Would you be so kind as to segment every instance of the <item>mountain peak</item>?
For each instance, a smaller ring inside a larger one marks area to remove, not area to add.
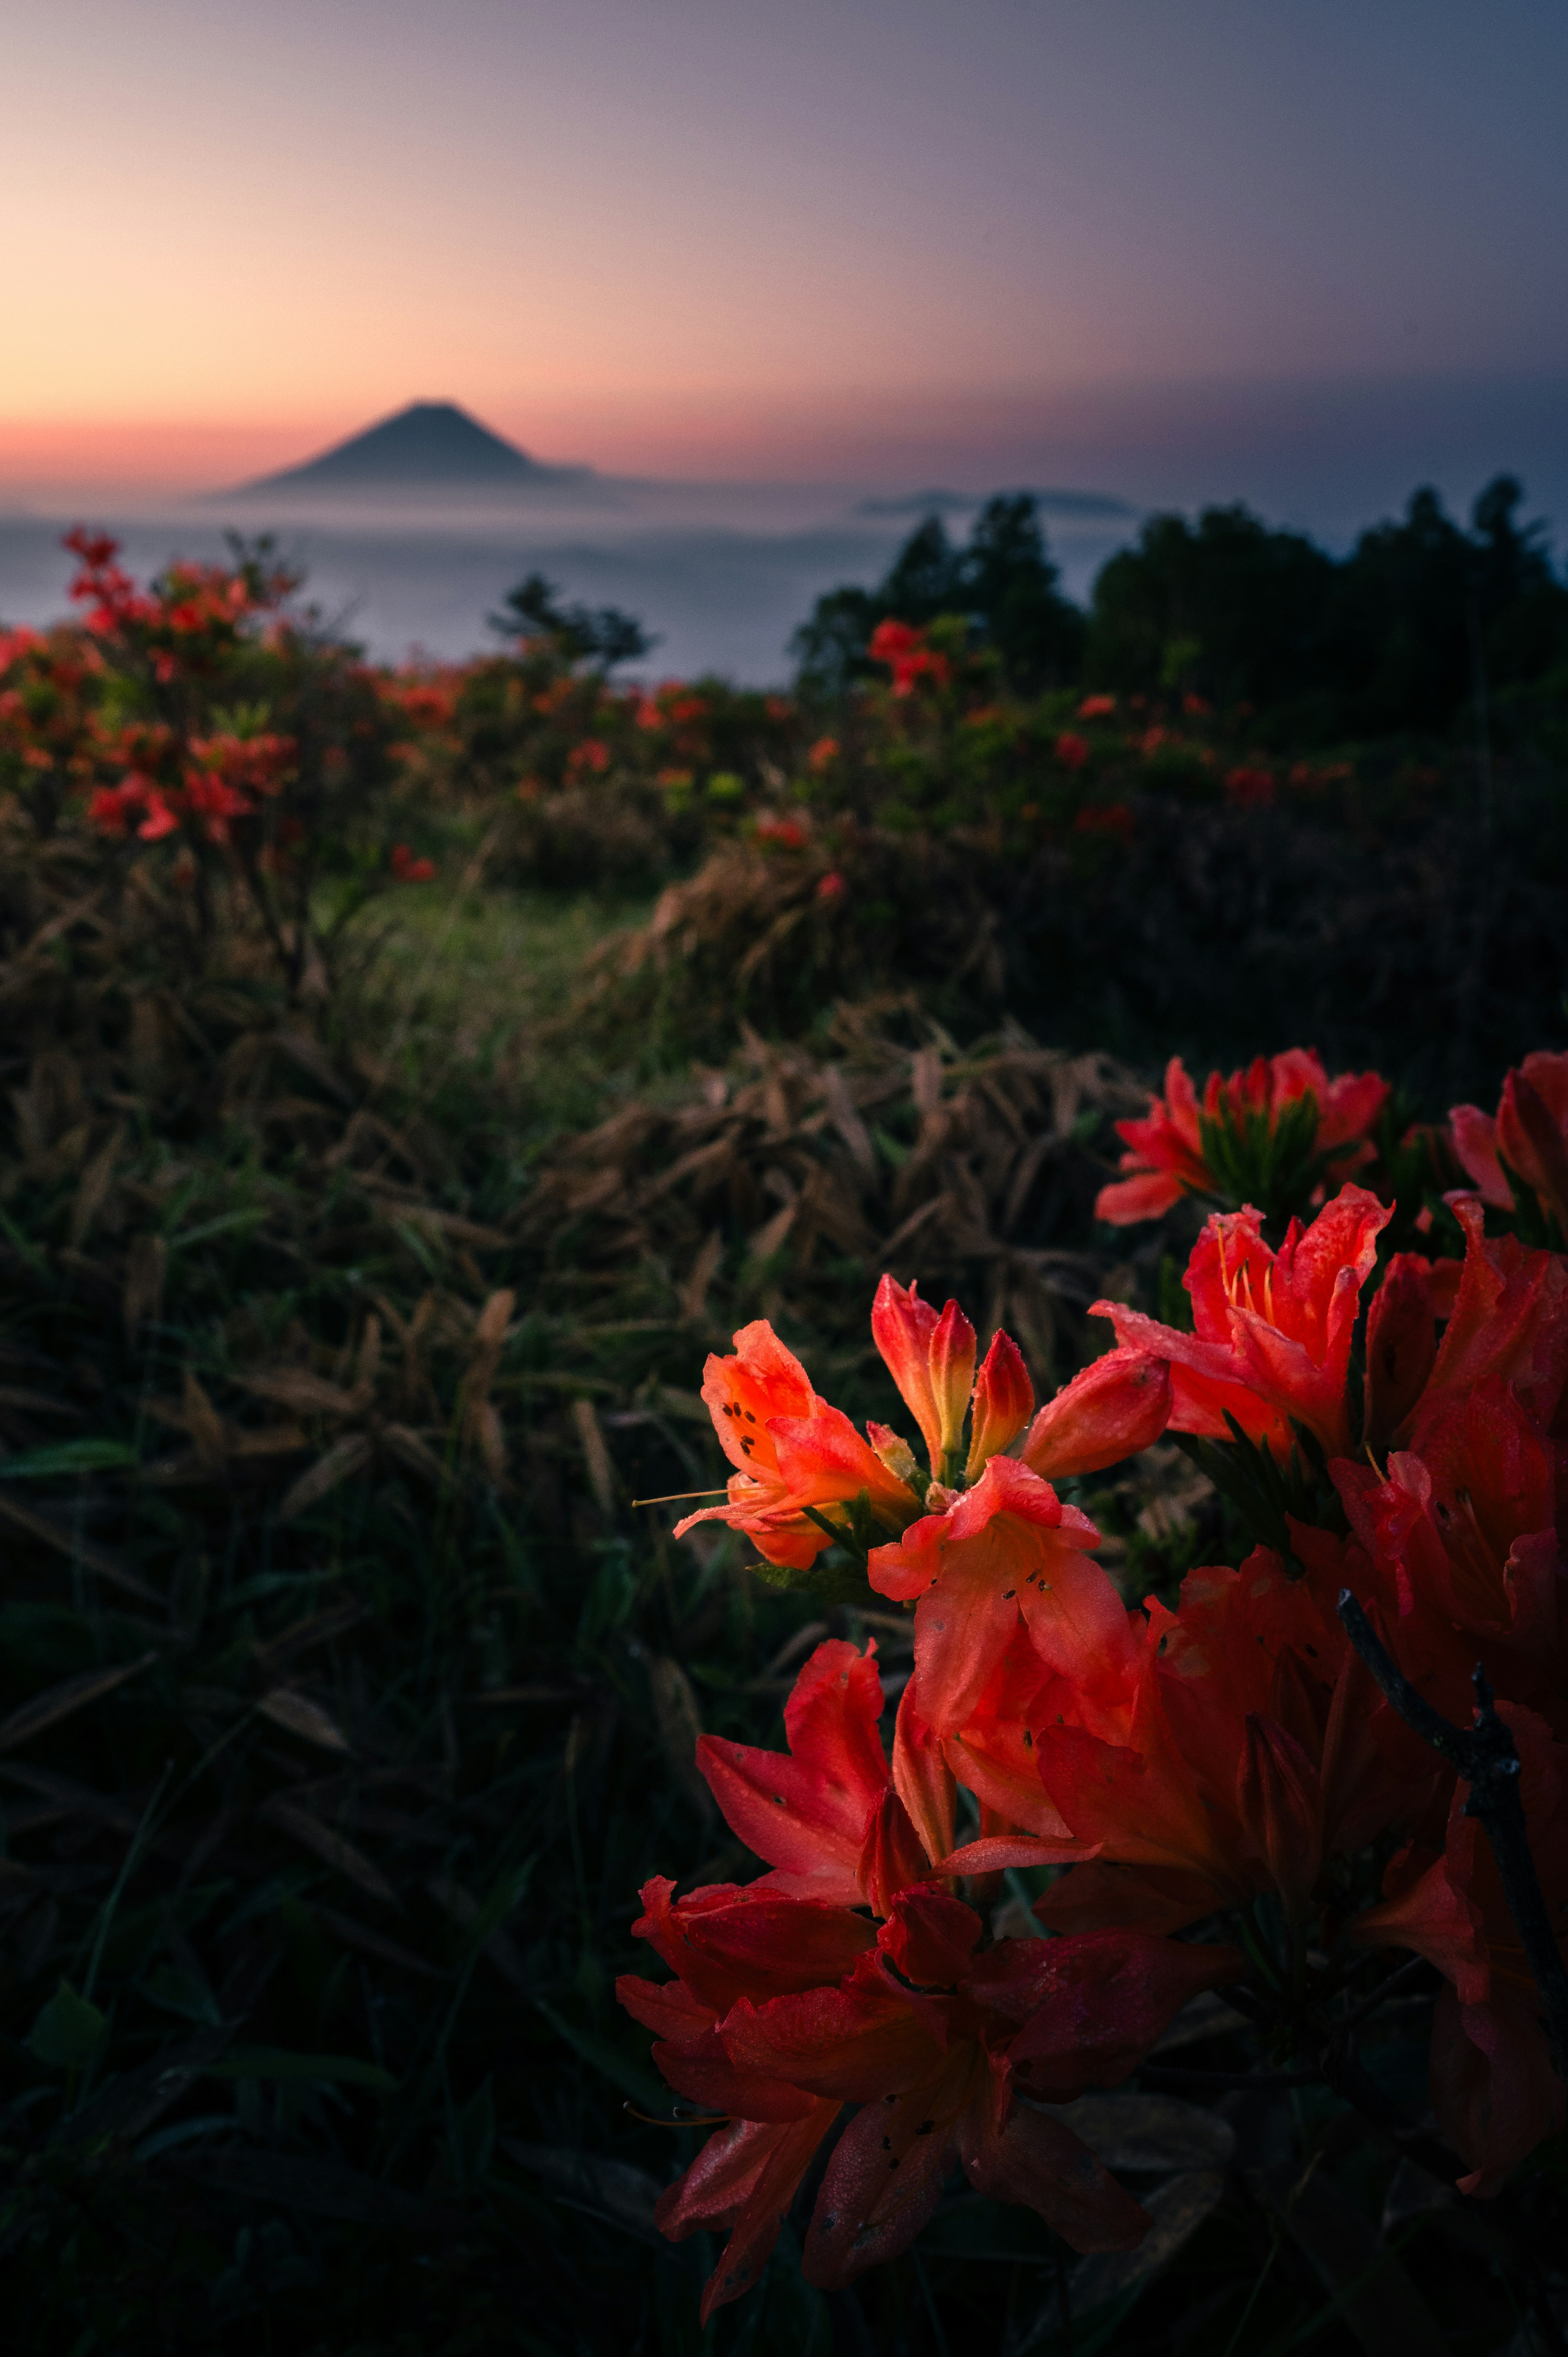
[[[548,481],[558,470],[543,467],[451,401],[417,401],[297,467],[242,485],[243,492],[367,490],[537,483]]]

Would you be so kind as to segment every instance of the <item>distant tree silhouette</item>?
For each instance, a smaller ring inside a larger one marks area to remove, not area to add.
[[[1034,693],[1075,680],[1081,662],[1086,629],[1082,612],[1059,592],[1059,570],[1049,559],[1036,500],[1026,492],[993,498],[981,513],[958,567],[962,609],[975,619],[982,640],[999,653],[1010,683],[1022,693]]]
[[[1050,560],[1033,495],[997,494],[978,515],[966,547],[956,548],[938,514],[923,520],[907,540],[882,582],[874,590],[844,586],[822,596],[791,642],[804,689],[832,695],[871,671],[865,651],[877,623],[890,618],[923,627],[943,614],[962,616],[975,643],[995,649],[1013,687],[1026,694],[1076,678],[1084,631],[1082,613],[1058,592],[1059,571]]]
[[[1207,508],[1194,525],[1178,514],[1158,514],[1146,521],[1136,545],[1111,558],[1097,577],[1085,652],[1086,684],[1125,692],[1185,688],[1221,706],[1246,701],[1259,705],[1309,697],[1334,684],[1334,561],[1301,533],[1272,531],[1242,505]]]
[[[532,572],[502,598],[500,610],[489,618],[489,627],[507,639],[553,638],[570,661],[596,660],[606,671],[649,652],[657,641],[636,618],[613,606],[592,610],[580,603],[564,608],[558,603],[556,587],[541,572]]]
[[[1273,530],[1241,505],[1207,508],[1196,520],[1163,513],[1147,519],[1135,545],[1109,559],[1095,582],[1084,660],[1085,684],[1126,693],[1190,688],[1220,707],[1251,705],[1263,736],[1326,738],[1449,729],[1486,680],[1493,690],[1524,686],[1568,669],[1568,591],[1554,576],[1541,525],[1517,522],[1524,492],[1515,478],[1500,474],[1476,499],[1469,533],[1449,517],[1436,490],[1424,486],[1411,495],[1403,516],[1364,531],[1348,557],[1337,562],[1301,533]]]

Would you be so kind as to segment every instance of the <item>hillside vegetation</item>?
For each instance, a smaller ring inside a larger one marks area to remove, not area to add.
[[[1329,1784],[1327,1715],[1358,1673],[1333,1616],[1336,1583],[1353,1578],[1391,1644],[1405,1645],[1395,1559],[1367,1537],[1378,1513],[1419,1524],[1421,1661],[1451,1716],[1481,1649],[1518,1736],[1541,1883],[1555,1904],[1563,1722],[1554,1610],[1564,1101],[1563,591],[1501,496],[1466,535],[1424,511],[1386,534],[1396,570],[1423,534],[1467,585],[1489,549],[1512,548],[1508,592],[1463,586],[1457,638],[1421,640],[1441,692],[1379,706],[1389,670],[1259,670],[1263,628],[1286,627],[1245,568],[1298,562],[1244,519],[1154,526],[1075,619],[1015,503],[955,556],[925,536],[935,600],[820,612],[789,695],[714,682],[616,684],[627,619],[514,599],[498,651],[458,669],[385,673],[325,634],[266,550],[131,582],[110,543],[82,535],[80,621],[0,637],[0,2246],[12,2344],[57,2351],[1028,2352],[1551,2347],[1563,2298],[1561,2090],[1541,2003],[1451,1771],[1380,1721],[1393,1764],[1297,1889],[1263,1807],[1227,1835],[1246,1881],[1171,1931],[1138,1919],[1149,1953],[1197,1975],[1044,2098],[1123,2191],[1069,2211],[1019,2207],[998,2162],[939,2174],[929,2223],[864,2276],[834,2250],[823,2171],[850,2163],[803,2159],[763,2222],[757,2290],[704,2287],[741,2198],[670,2193],[729,2109],[669,2084],[617,1975],[656,1975],[638,1890],[671,1878],[676,1908],[768,1863],[714,1760],[777,1750],[798,1678],[919,1696],[943,1745],[928,1641],[871,1559],[983,1480],[1031,1480],[1092,1523],[1096,1609],[1235,1593],[1235,1566],[1269,1549],[1283,1685],[1254,1696],[1239,1669],[1224,1706],[1271,1714]],[[724,1495],[703,1361],[764,1320],[808,1370],[816,1405],[918,1434],[924,1305],[954,1297],[972,1347],[1007,1336],[1056,1439],[976,1443],[972,1484],[811,1491],[800,1530],[708,1520],[675,1540],[675,1521]],[[1143,1318],[1135,1351],[1168,1367],[1194,1340],[1183,1274],[1211,1211],[1259,1207],[1247,1266],[1285,1296],[1290,1214],[1355,1197],[1341,1266],[1404,1319],[1403,1392],[1342,1314],[1344,1351],[1311,1398],[1251,1390],[1227,1361],[1230,1413],[1147,1430],[1054,1406],[1080,1369],[1108,1381],[1103,1316]],[[1439,1507],[1470,1460],[1416,1414],[1434,1380],[1422,1336],[1458,1331],[1462,1265],[1481,1307],[1472,1388],[1497,1422],[1463,1441],[1524,1469],[1506,1499],[1476,1473],[1477,1544],[1454,1573],[1413,1471],[1430,1460]],[[1088,1866],[978,1853],[947,1878],[975,1955],[1078,1954],[1110,1933],[1051,1916]],[[881,1956],[935,1864],[897,1824],[874,1875],[819,1900]],[[1464,1999],[1494,2042],[1455,2045],[1458,1967],[1405,1922],[1347,1932],[1409,1886],[1445,1892],[1470,1942]],[[960,1779],[956,1844],[1043,1837]],[[1187,1106],[1166,1058],[1209,1067],[1310,1045]],[[1353,604],[1369,544],[1310,595]],[[1239,651],[1219,628],[1220,590],[1257,621]],[[887,1825],[880,1739],[854,1740]],[[996,1728],[1045,1726],[1008,1688]]]

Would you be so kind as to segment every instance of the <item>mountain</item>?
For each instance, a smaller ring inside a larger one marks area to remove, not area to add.
[[[451,402],[417,402],[298,467],[243,484],[231,496],[371,492],[384,495],[406,491],[542,489],[591,481],[591,468],[544,467]]]

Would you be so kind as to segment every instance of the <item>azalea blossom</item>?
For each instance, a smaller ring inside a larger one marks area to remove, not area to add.
[[[1277,1253],[1263,1241],[1262,1214],[1249,1207],[1236,1213],[1210,1215],[1183,1279],[1193,1303],[1194,1330],[1190,1335],[1114,1301],[1097,1302],[1093,1314],[1111,1318],[1122,1345],[1168,1360],[1172,1384],[1171,1430],[1229,1438],[1232,1416],[1249,1438],[1288,1456],[1292,1418],[1308,1426],[1330,1456],[1347,1455],[1352,1447],[1346,1387],[1362,1286],[1374,1267],[1378,1236],[1392,1214],[1369,1191],[1348,1184],[1305,1229],[1294,1219]]]
[[[903,621],[888,618],[875,627],[866,650],[871,660],[887,665],[892,673],[893,693],[899,697],[910,695],[920,678],[928,678],[936,687],[947,683],[952,669],[948,656],[929,646],[925,631]]]
[[[1179,1057],[1167,1065],[1164,1095],[1151,1097],[1148,1115],[1115,1124],[1129,1150],[1121,1158],[1122,1178],[1100,1190],[1094,1215],[1113,1225],[1161,1216],[1187,1194],[1210,1198],[1224,1192],[1224,1173],[1214,1166],[1225,1147],[1273,1142],[1287,1115],[1300,1122],[1309,1096],[1312,1102],[1305,1129],[1305,1151],[1328,1182],[1343,1181],[1374,1157],[1369,1136],[1389,1094],[1388,1083],[1374,1072],[1330,1078],[1314,1050],[1294,1049],[1224,1076],[1210,1072],[1200,1100]]]
[[[1506,1076],[1497,1115],[1488,1117],[1473,1105],[1455,1106],[1450,1114],[1450,1134],[1455,1153],[1485,1203],[1511,1212],[1517,1206],[1508,1173],[1529,1188],[1555,1220],[1560,1234],[1568,1239],[1568,1053],[1537,1052],[1526,1057],[1520,1067]]]
[[[703,1888],[678,1900],[668,1879],[648,1882],[637,1932],[676,1975],[665,1984],[627,1975],[617,1985],[621,2004],[657,2036],[653,2060],[677,2093],[726,2117],[655,2212],[660,2229],[675,2240],[704,2225],[728,2229],[727,2244],[703,2294],[703,2319],[757,2283],[801,2178],[850,2104],[858,2107],[836,2142],[811,2214],[803,2262],[809,2281],[831,2289],[905,2248],[929,2217],[956,2161],[983,2192],[1031,2205],[1079,2250],[1128,2248],[1147,2230],[1148,2217],[1065,2123],[1036,2108],[1125,2078],[1192,1996],[1240,1978],[1246,1958],[1226,1944],[1178,1943],[1139,1931],[985,1944],[983,1918],[940,1885],[903,1792],[927,1814],[930,1755],[915,1723],[888,1769],[875,1730],[882,1697],[872,1652],[829,1641],[805,1663],[786,1715],[789,1757],[703,1738],[698,1759],[732,1827],[778,1866],[757,1883]]]
[[[639,1925],[676,1977],[622,1985],[671,2086],[716,2116],[715,2133],[657,2212],[666,2233],[729,2232],[703,2313],[754,2285],[807,2170],[822,2173],[803,2249],[809,2280],[830,2290],[908,2246],[959,2166],[979,2190],[1032,2206],[1079,2249],[1125,2248],[1144,2228],[1137,2205],[1047,2108],[1134,2071],[1186,1995],[1241,1982],[1263,2054],[1329,2078],[1367,2003],[1357,1954],[1405,1948],[1444,1976],[1431,2040],[1431,2104],[1473,2194],[1489,2195],[1568,2115],[1534,1977],[1495,1857],[1451,1765],[1388,1700],[1338,1619],[1348,1587],[1412,1687],[1454,1723],[1468,1720],[1478,1656],[1518,1747],[1529,1845],[1550,1922],[1568,1915],[1568,1574],[1557,1532],[1568,1406],[1568,1255],[1487,1232],[1484,1189],[1452,1196],[1464,1256],[1401,1251],[1378,1266],[1392,1209],[1351,1179],[1273,1244],[1253,1205],[1208,1216],[1187,1268],[1191,1331],[1105,1299],[1116,1343],[1039,1406],[1020,1353],[1001,1333],[985,1351],[963,1310],[885,1275],[872,1329],[919,1447],[878,1423],[859,1431],[825,1401],[767,1324],[743,1329],[703,1385],[735,1475],[715,1517],[747,1530],[780,1565],[806,1567],[833,1540],[875,1597],[910,1610],[913,1657],[886,1750],[876,1647],[830,1637],[805,1662],[785,1711],[786,1751],[703,1735],[696,1760],[727,1824],[764,1865],[757,1881],[690,1892],[650,1882]],[[1099,1561],[1096,1523],[1062,1487],[1145,1450],[1166,1431],[1267,1451],[1279,1472],[1236,1451],[1233,1504],[1269,1534],[1240,1561],[1189,1570],[1176,1597],[1130,1602]],[[1191,1132],[1142,1178],[1200,1192],[1222,1115],[1265,1146],[1290,1120],[1307,1172],[1364,1158],[1385,1088],[1375,1073],[1335,1082],[1299,1052],[1208,1084],[1202,1108],[1176,1064],[1161,1113],[1192,1113]],[[1004,1873],[1052,1871],[1031,1910],[1046,1939],[1015,1939],[1018,1887],[986,1930]],[[1551,1209],[1551,1154],[1528,1124],[1533,1192]],[[1526,1061],[1504,1105],[1552,1104]]]
[[[872,1512],[891,1530],[898,1530],[919,1511],[919,1491],[902,1469],[915,1469],[908,1449],[878,1426],[865,1438],[843,1414],[816,1394],[802,1366],[763,1320],[737,1331],[734,1357],[708,1359],[702,1393],[722,1447],[736,1470],[728,1482],[726,1504],[701,1509],[676,1524],[676,1537],[705,1521],[720,1521],[746,1533],[768,1562],[805,1568],[847,1525],[830,1522],[828,1511],[850,1504],[865,1491]]]

